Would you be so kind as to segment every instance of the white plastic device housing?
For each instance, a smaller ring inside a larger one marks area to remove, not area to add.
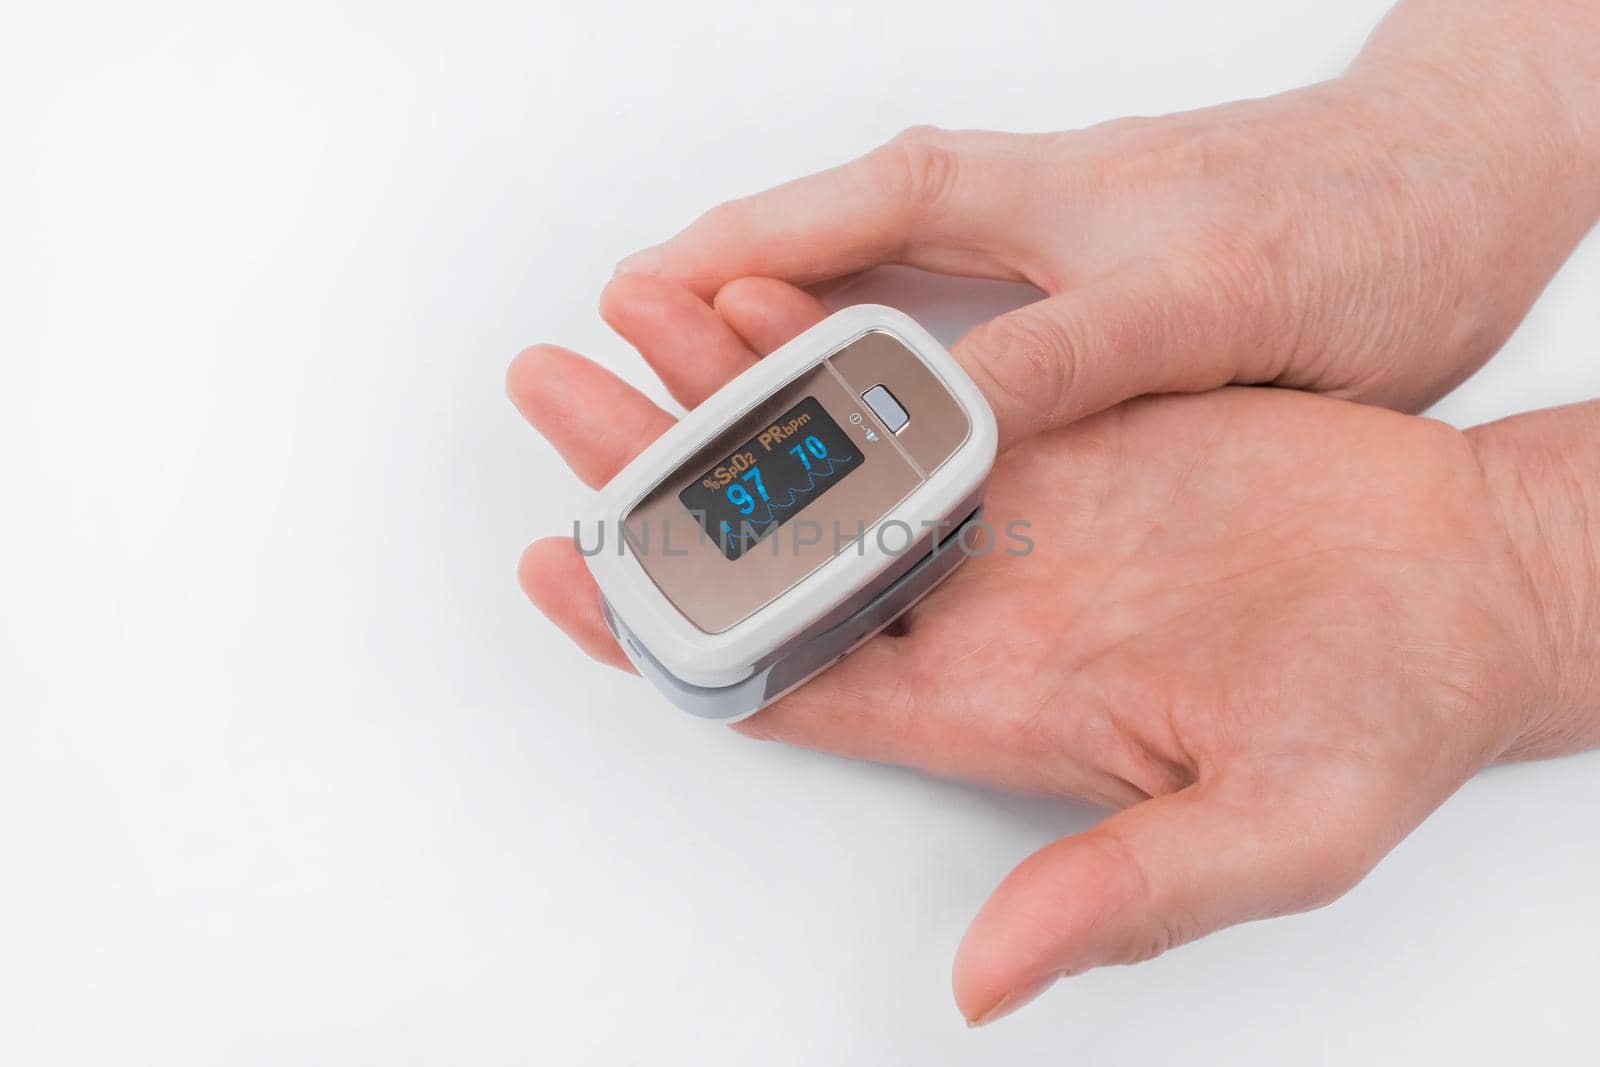
[[[684,682],[703,687],[729,687],[749,677],[759,660],[800,636],[896,562],[899,554],[871,534],[878,525],[898,521],[919,532],[923,521],[941,519],[980,490],[992,466],[997,446],[996,423],[987,402],[971,379],[936,339],[904,313],[880,305],[858,305],[841,310],[799,335],[727,384],[645,449],[601,491],[585,522],[603,532],[603,548],[585,560],[612,612],[661,665]],[[722,633],[708,633],[693,624],[661,592],[620,534],[629,511],[683,462],[762,401],[866,333],[881,330],[899,340],[930,369],[959,404],[970,422],[968,435],[958,448],[869,530],[862,543],[832,557],[786,591]],[[592,528],[583,543],[594,545]]]

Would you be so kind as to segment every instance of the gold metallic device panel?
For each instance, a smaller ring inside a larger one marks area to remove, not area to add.
[[[795,585],[839,551],[847,551],[967,440],[971,424],[960,405],[923,361],[890,334],[874,330],[863,335],[764,400],[678,466],[628,511],[624,522],[637,559],[661,591],[696,627],[708,633],[724,632]],[[808,427],[795,428],[794,409],[810,398],[820,405],[862,459],[782,520],[731,559],[684,503],[703,485],[729,484],[739,500],[751,506],[756,483],[724,480],[738,472],[724,469],[745,443],[753,445],[751,458],[794,453],[782,462],[813,464],[812,456],[826,451],[823,441],[812,439],[811,454],[804,451]],[[903,407],[898,434],[890,431],[862,395],[881,386]]]

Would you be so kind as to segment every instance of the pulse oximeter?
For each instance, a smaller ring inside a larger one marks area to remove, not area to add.
[[[910,608],[967,558],[997,446],[994,415],[972,380],[933,337],[907,316],[884,306],[862,305],[839,311],[754,364],[651,444],[604,488],[589,519],[598,529],[594,545],[580,547],[602,594],[604,618],[633,665],[679,708],[708,720],[735,721],[750,715],[834,663]]]

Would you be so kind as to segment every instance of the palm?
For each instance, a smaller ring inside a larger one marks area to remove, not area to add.
[[[1499,605],[1519,602],[1494,519],[1486,510],[1421,506],[1427,498],[1472,499],[1477,466],[1464,440],[1440,425],[1335,401],[1273,390],[1229,390],[1204,396],[1145,399],[1026,443],[1003,456],[990,483],[987,512],[995,528],[1023,519],[1036,548],[1021,558],[996,551],[971,561],[909,617],[905,636],[889,639],[754,726],[763,732],[1017,786],[1074,792],[1118,806],[1180,788],[1234,761],[1274,767],[1305,783],[1320,773],[1414,774],[1426,763],[1439,773],[1430,804],[1480,764],[1489,738],[1470,728],[1475,702],[1506,665],[1469,659],[1459,650],[1492,647],[1516,654]]]

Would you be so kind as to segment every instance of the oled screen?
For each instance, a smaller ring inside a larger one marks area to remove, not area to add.
[[[678,497],[729,561],[735,560],[770,531],[787,522],[863,463],[864,456],[814,397],[805,398],[682,491]]]

